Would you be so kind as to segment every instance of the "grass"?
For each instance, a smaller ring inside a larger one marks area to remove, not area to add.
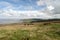
[[[60,40],[60,23],[56,24],[58,23],[51,23],[53,24],[43,25],[45,24],[40,24],[28,25],[21,25],[19,24],[15,25],[17,24],[13,25],[6,25],[3,27],[4,26],[0,27],[0,40]]]

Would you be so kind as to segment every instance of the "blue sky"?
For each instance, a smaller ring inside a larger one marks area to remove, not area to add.
[[[58,14],[54,14],[54,13],[56,13],[56,10],[59,10],[59,8],[58,7],[60,7],[60,6],[57,5],[60,4],[60,0],[0,0],[0,18],[23,18],[24,19],[24,18],[42,18],[42,19],[49,19],[49,18],[60,18],[59,14],[60,16],[59,11],[57,11],[58,12]],[[54,14],[54,15],[53,14]]]
[[[14,6],[14,7],[18,7],[14,9],[25,11],[23,10],[30,10],[28,9],[35,10],[40,10],[46,7],[46,5],[44,5],[38,6],[36,2],[40,0],[0,0],[0,2],[7,2],[9,3],[7,6],[7,3],[5,3],[5,6],[4,3],[1,4],[0,7],[2,9],[8,6],[10,4]],[[32,7],[32,9],[30,8],[28,7]],[[19,6],[20,8],[18,8]],[[21,6],[22,6],[23,7],[21,7]]]

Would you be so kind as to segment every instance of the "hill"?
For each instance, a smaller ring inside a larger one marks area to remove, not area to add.
[[[34,22],[32,23],[21,23],[7,24],[1,24],[0,27],[0,40],[60,40],[60,23],[56,22],[58,23],[54,22],[56,23],[52,22],[48,23],[44,22]]]

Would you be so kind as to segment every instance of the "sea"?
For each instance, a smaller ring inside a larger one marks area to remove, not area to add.
[[[14,23],[18,23],[22,21],[19,19],[0,19],[0,24],[7,24]]]

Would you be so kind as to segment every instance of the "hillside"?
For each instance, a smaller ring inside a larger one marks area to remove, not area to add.
[[[21,23],[7,24],[1,24],[0,27],[0,40],[60,40],[60,23],[56,22],[58,23],[50,22],[34,22],[36,23],[32,22],[34,23]]]
[[[22,19],[23,22],[29,22],[33,23],[38,22],[60,22],[60,19]]]

